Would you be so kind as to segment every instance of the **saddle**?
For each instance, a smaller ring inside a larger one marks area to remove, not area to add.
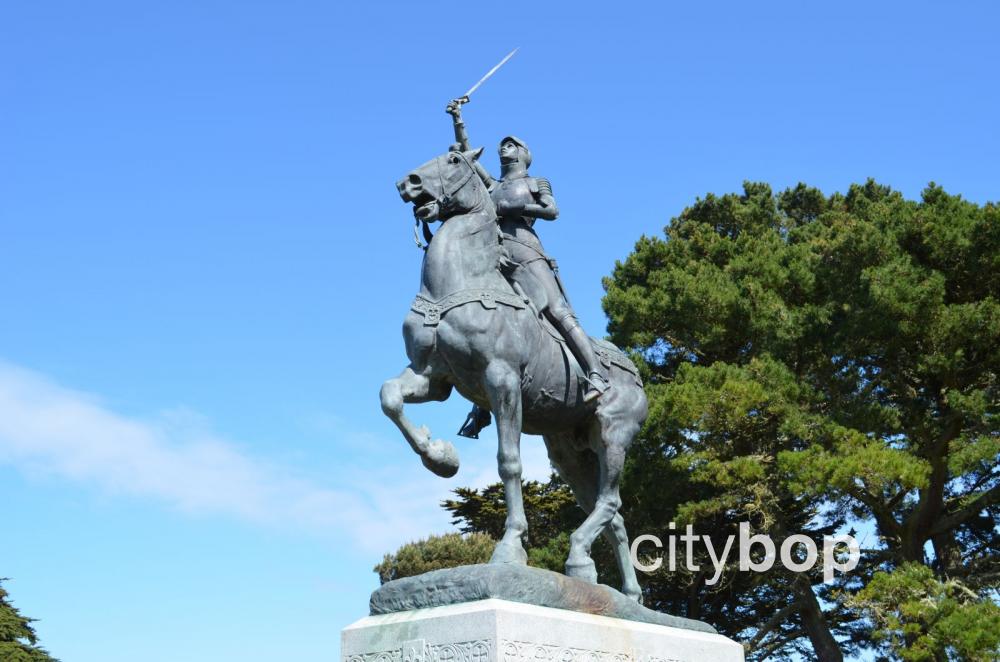
[[[418,294],[411,305],[411,310],[424,317],[424,326],[436,327],[447,312],[457,307],[475,302],[480,303],[484,309],[493,310],[500,304],[516,309],[530,308],[536,321],[542,330],[556,342],[572,366],[576,364],[565,338],[529,298],[521,293],[518,285],[509,278],[509,273],[502,261],[499,270],[511,287],[510,291],[487,289],[467,289],[454,292],[438,300],[433,300]],[[595,355],[606,371],[610,372],[611,366],[616,366],[633,376],[638,386],[643,386],[638,369],[626,354],[615,345],[606,340],[589,337]]]

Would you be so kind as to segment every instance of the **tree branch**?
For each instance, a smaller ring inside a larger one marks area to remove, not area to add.
[[[954,529],[987,507],[1000,503],[1000,483],[988,490],[981,493],[963,507],[952,513],[937,520],[931,530],[931,535],[938,535]]]
[[[764,662],[772,655],[786,645],[797,639],[806,635],[805,631],[800,628],[784,633],[784,637],[777,638],[762,650],[762,656],[758,658],[758,662]]]
[[[902,528],[893,516],[890,510],[878,499],[863,489],[848,488],[846,491],[848,495],[852,496],[870,509],[880,529],[888,535],[901,538],[902,532]]]
[[[793,600],[775,613],[757,632],[751,640],[746,644],[750,651],[755,650],[764,637],[782,623],[787,615],[793,612],[799,607],[799,600]]]
[[[909,492],[908,490],[901,490],[887,502],[886,506],[891,512],[891,509],[896,507],[905,497]]]

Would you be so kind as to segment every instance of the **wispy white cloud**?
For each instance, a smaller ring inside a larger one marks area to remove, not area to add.
[[[389,467],[346,484],[326,485],[296,477],[292,471],[251,453],[247,448],[201,431],[204,426],[179,424],[177,415],[147,421],[115,413],[93,395],[63,387],[38,374],[0,361],[0,463],[12,464],[24,471],[57,477],[114,494],[151,499],[188,513],[234,517],[252,523],[296,528],[349,540],[353,545],[370,552],[387,551],[406,541],[446,528],[447,516],[435,503],[448,494],[448,484],[423,471],[416,462],[411,473]]]

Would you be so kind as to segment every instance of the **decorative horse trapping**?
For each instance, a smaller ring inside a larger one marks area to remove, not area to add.
[[[436,326],[444,314],[455,307],[474,302],[479,302],[484,309],[490,310],[495,309],[498,302],[513,308],[525,308],[527,301],[513,293],[509,292],[469,289],[455,292],[438,301],[434,301],[418,294],[411,306],[411,310],[424,316],[424,325],[429,326]]]

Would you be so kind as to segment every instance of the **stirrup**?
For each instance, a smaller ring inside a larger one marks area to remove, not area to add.
[[[598,371],[591,371],[589,375],[584,377],[585,381],[590,385],[586,390],[584,396],[584,402],[589,403],[594,401],[600,397],[611,388],[611,384]]]
[[[472,439],[479,439],[478,433],[484,428],[490,425],[491,421],[490,411],[473,404],[473,407],[459,431],[456,433],[460,436]]]

